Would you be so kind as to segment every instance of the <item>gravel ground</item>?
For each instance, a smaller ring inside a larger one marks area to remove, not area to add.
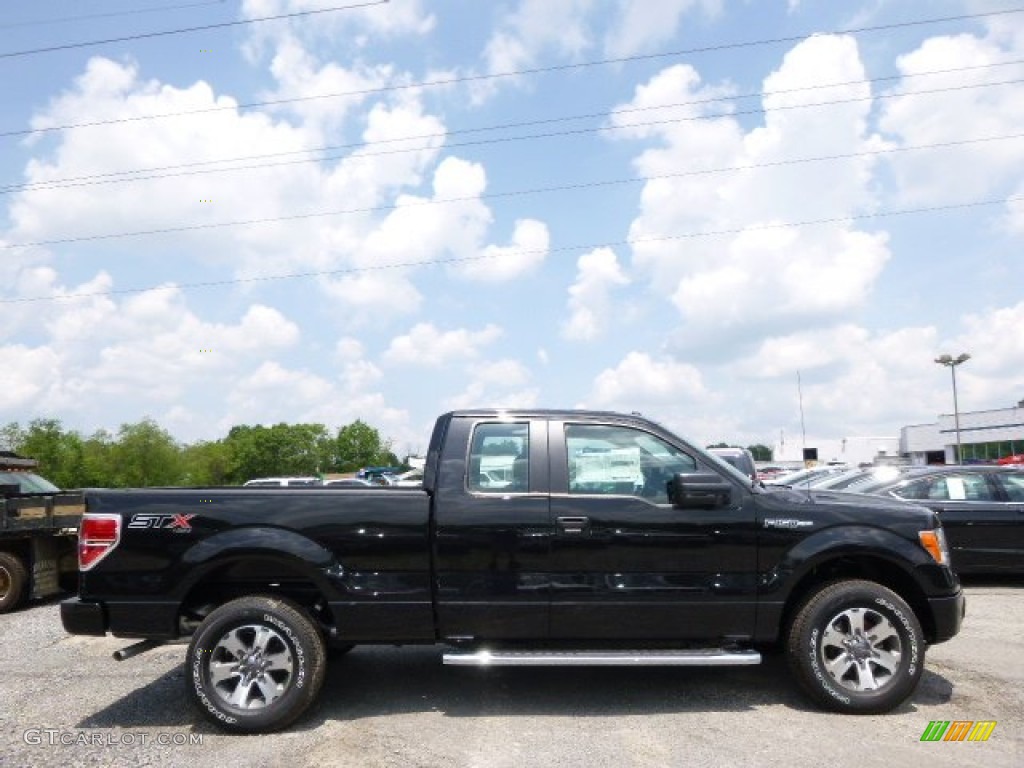
[[[218,732],[191,709],[184,695],[183,645],[166,646],[118,664],[109,655],[127,641],[67,636],[61,628],[57,602],[40,603],[0,619],[0,766],[272,766],[433,767],[438,766],[631,768],[672,766],[918,766],[1024,766],[1024,612],[1020,605],[1024,583],[974,583],[967,585],[968,611],[963,631],[953,641],[929,649],[923,683],[911,700],[890,715],[854,717],[822,713],[808,706],[792,684],[783,657],[771,656],[760,667],[707,669],[483,669],[442,667],[437,648],[364,647],[332,662],[318,705],[285,733],[267,736],[233,736]],[[982,743],[921,743],[920,736],[931,720],[997,720],[991,739]]]

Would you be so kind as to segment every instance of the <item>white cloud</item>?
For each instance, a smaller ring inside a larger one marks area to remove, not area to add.
[[[747,131],[731,116],[708,116],[711,106],[695,103],[667,110],[669,115],[688,118],[671,124],[628,129],[631,137],[658,141],[634,161],[641,175],[663,177],[689,171],[736,168],[744,170],[649,179],[640,198],[642,210],[631,226],[634,265],[650,278],[653,291],[671,297],[684,322],[676,338],[679,348],[695,348],[706,341],[711,330],[758,336],[766,325],[795,328],[809,322],[835,321],[862,305],[889,258],[886,234],[861,232],[842,220],[874,207],[871,171],[876,161],[864,152],[880,144],[867,128],[870,100],[806,109],[802,105],[871,95],[854,39],[848,36],[818,36],[801,42],[787,53],[780,68],[765,79],[764,124]],[[668,68],[637,89],[635,100],[613,114],[612,125],[628,124],[635,119],[625,110],[685,102],[699,102],[729,94],[726,86],[704,86],[694,69],[681,65]],[[846,158],[827,162],[791,164],[791,160],[843,154]],[[805,89],[822,82],[847,84],[822,91]],[[797,223],[830,218],[834,223],[806,227]]]
[[[615,252],[609,248],[598,248],[578,258],[576,280],[569,289],[569,320],[563,325],[562,334],[567,339],[588,341],[599,337],[607,327],[611,313],[610,300],[611,291],[618,286],[628,285],[629,281],[617,260]]]
[[[0,358],[10,363],[0,366],[0,409],[20,410],[44,398],[51,391],[59,386],[59,360],[54,351],[48,348],[32,348],[19,344],[0,346]]]
[[[456,273],[466,279],[484,282],[502,282],[523,276],[535,271],[544,261],[548,254],[550,240],[547,226],[542,222],[532,219],[516,220],[510,246],[487,245],[481,252],[480,258],[454,268]]]
[[[993,195],[1012,194],[1011,184],[1021,193],[1019,168],[1024,161],[1024,143],[1018,138],[998,140],[1000,136],[1017,136],[1024,121],[1024,62],[1024,34],[1014,38],[998,31],[981,38],[967,34],[929,38],[915,50],[896,59],[898,68],[905,77],[888,91],[893,97],[880,102],[880,129],[895,138],[900,146],[945,145],[931,150],[917,150],[895,153],[887,158],[895,174],[902,203],[916,205],[968,202]],[[1010,61],[1018,62],[1007,66],[988,67],[983,66]],[[967,139],[994,139],[957,145]],[[939,92],[911,95],[925,90]],[[942,74],[922,75],[936,70]]]
[[[461,359],[473,358],[480,354],[481,348],[485,348],[492,344],[502,335],[502,331],[498,326],[491,324],[478,331],[461,329],[443,332],[430,323],[419,323],[406,334],[393,339],[384,355],[384,359],[395,364],[441,367]]]
[[[527,408],[536,407],[539,394],[538,388],[529,386],[532,376],[529,370],[519,361],[507,359],[486,363],[478,363],[467,369],[468,383],[464,391],[444,401],[444,409],[461,409],[477,407],[513,408]]]
[[[132,412],[142,416],[199,390],[206,400],[231,384],[234,367],[298,344],[301,335],[297,325],[275,309],[261,304],[250,305],[236,322],[219,323],[201,320],[187,305],[178,289],[170,285],[115,301],[109,296],[82,297],[46,305],[46,311],[36,316],[37,343],[17,347],[18,364],[10,367],[4,387],[11,397],[17,396],[20,414],[64,412],[80,417],[93,413],[101,405],[115,399],[127,422]]]
[[[267,361],[237,383],[225,400],[231,414],[221,422],[224,429],[235,423],[259,423],[266,424],[284,421],[291,423],[306,421],[318,421],[317,417],[332,400],[335,390],[330,381],[310,371],[288,369],[278,362]]]
[[[610,56],[623,57],[654,49],[673,38],[685,13],[697,7],[709,16],[716,16],[722,11],[722,0],[657,0],[656,4],[633,0],[618,0],[617,16],[611,23],[611,28],[606,36],[605,49]]]
[[[610,408],[627,412],[654,405],[674,405],[705,397],[706,391],[700,371],[694,366],[665,359],[657,360],[642,352],[630,352],[616,367],[604,370],[596,376],[589,401],[593,407]]]
[[[484,52],[488,72],[493,73],[514,71],[532,66],[543,53],[553,53],[560,57],[573,58],[590,46],[590,34],[587,28],[586,17],[594,0],[561,0],[554,2],[547,0],[521,0],[516,10],[506,15],[499,25],[500,29],[494,33],[487,43]]]
[[[249,55],[255,58],[263,48],[287,36],[296,35],[311,42],[321,40],[331,43],[344,43],[348,46],[365,47],[374,40],[407,36],[418,37],[426,35],[434,29],[437,18],[423,9],[423,0],[404,0],[385,4],[351,8],[328,13],[315,13],[286,20],[250,25]],[[314,11],[328,7],[320,0],[243,0],[241,14],[243,18],[261,18],[305,11]]]
[[[978,403],[995,402],[1006,408],[1024,398],[1024,332],[1024,301],[1011,306],[996,308],[987,311],[967,314],[962,318],[963,330],[935,349],[936,354],[947,353],[955,355],[965,352],[972,354],[972,359],[957,368],[958,386],[961,386],[966,410]]]

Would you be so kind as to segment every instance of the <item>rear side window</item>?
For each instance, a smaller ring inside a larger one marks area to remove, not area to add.
[[[1024,502],[1024,473],[1018,474],[1003,474],[999,476],[1009,500],[1013,502]]]
[[[951,501],[985,501],[992,500],[992,493],[985,478],[979,474],[965,473],[963,474],[952,474],[929,478],[925,478],[907,483],[903,488],[893,490],[894,494],[907,499]]]
[[[470,491],[489,493],[524,493],[529,491],[529,423],[484,423],[476,426],[471,443],[467,472],[467,486]]]

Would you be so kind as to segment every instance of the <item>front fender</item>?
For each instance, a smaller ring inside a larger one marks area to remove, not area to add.
[[[932,592],[936,588],[924,576],[924,571],[930,566],[939,567],[923,547],[889,530],[867,525],[847,525],[839,527],[825,528],[809,535],[781,554],[777,562],[763,570],[761,590],[762,595],[769,600],[785,602],[794,588],[809,572],[827,562],[839,559],[856,559],[867,558],[883,561],[897,568],[916,582],[923,591]]]

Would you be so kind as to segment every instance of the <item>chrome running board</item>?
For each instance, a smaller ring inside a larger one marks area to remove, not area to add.
[[[613,650],[531,651],[525,650],[477,649],[472,651],[454,650],[443,653],[443,664],[448,665],[475,666],[732,666],[755,665],[761,662],[761,654],[752,650],[703,649],[683,650]]]

